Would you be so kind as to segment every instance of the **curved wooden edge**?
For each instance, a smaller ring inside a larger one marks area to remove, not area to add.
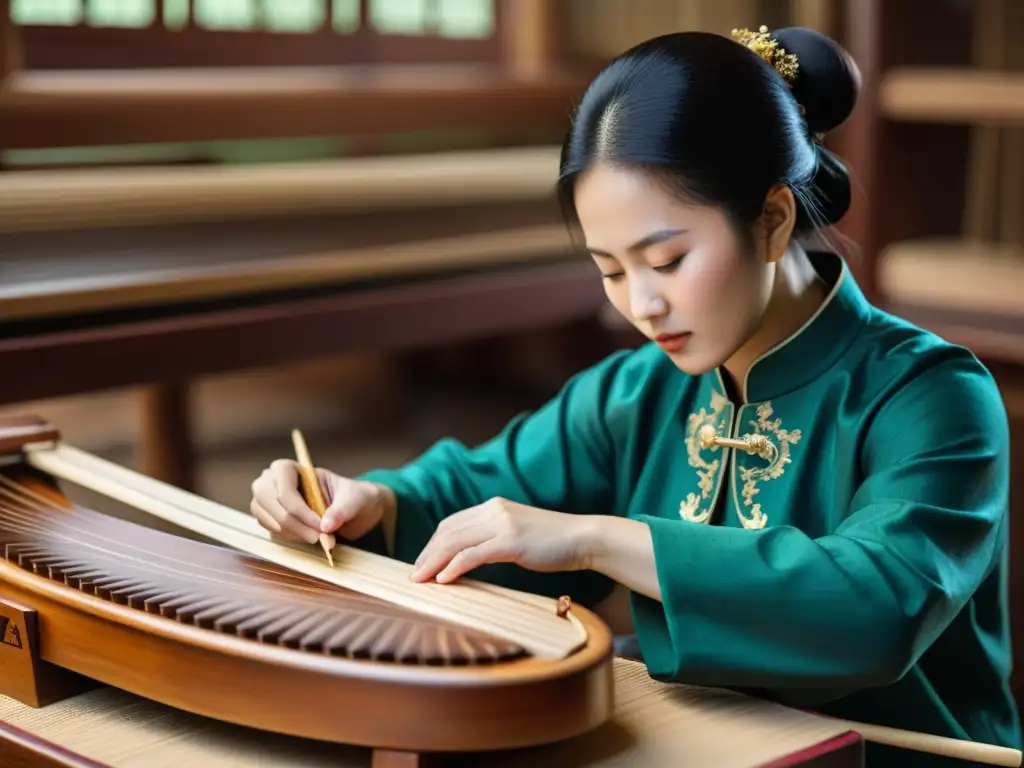
[[[429,668],[338,659],[271,647],[178,624],[172,620],[145,615],[126,617],[105,601],[35,577],[8,563],[0,563],[4,592],[46,618],[45,635],[40,637],[43,660],[97,681],[187,712],[266,731],[345,744],[411,751],[454,752],[529,747],[577,736],[603,724],[614,712],[613,650],[609,631],[595,615],[579,610],[592,641],[574,656],[554,663],[530,659],[470,670]],[[429,718],[429,727],[423,727],[429,712],[444,715]]]
[[[253,640],[199,628],[157,615],[125,607],[28,572],[8,562],[0,560],[0,580],[27,595],[46,599],[49,609],[73,611],[98,618],[105,622],[220,655],[244,658],[260,664],[278,665],[321,675],[412,686],[483,687],[527,685],[551,678],[577,674],[600,662],[613,646],[610,631],[595,614],[580,607],[573,608],[574,615],[587,631],[587,642],[579,651],[563,659],[524,658],[489,667],[448,667],[414,666],[334,657],[261,643]],[[83,670],[72,669],[80,674],[114,685]],[[55,618],[47,615],[48,622],[53,623]],[[58,642],[54,637],[48,643]]]
[[[108,766],[75,753],[49,741],[0,720],[0,764],[6,768],[108,768]]]
[[[0,174],[0,233],[178,223],[301,214],[400,209],[416,206],[542,199],[552,198],[558,171],[559,148],[549,146],[447,152],[252,166],[191,166],[15,172]]]

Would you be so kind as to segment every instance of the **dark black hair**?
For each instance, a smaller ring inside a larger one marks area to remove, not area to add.
[[[617,56],[594,79],[580,102],[562,152],[558,189],[559,200],[570,224],[578,224],[573,200],[575,177],[596,162],[642,169],[692,202],[722,207],[738,227],[747,229],[762,212],[767,193],[779,183],[790,186],[798,203],[797,232],[802,234],[838,222],[847,211],[851,198],[849,173],[840,159],[817,142],[821,135],[843,123],[853,109],[861,80],[851,57],[834,41],[808,28],[786,28],[771,33],[771,38],[797,59],[797,74],[792,84],[755,52],[731,38],[704,32],[673,33],[649,40]]]

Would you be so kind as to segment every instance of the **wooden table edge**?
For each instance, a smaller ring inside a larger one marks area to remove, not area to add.
[[[758,767],[759,768],[861,768],[864,764],[864,741],[862,736],[853,730],[841,734]]]
[[[87,758],[0,719],[0,763],[7,768],[108,768],[110,767]]]

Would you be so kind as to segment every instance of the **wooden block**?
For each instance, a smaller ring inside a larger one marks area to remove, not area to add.
[[[13,415],[0,418],[0,455],[6,455],[21,452],[27,444],[35,442],[47,442],[59,440],[62,435],[48,422],[33,415]]]
[[[40,708],[95,687],[98,683],[39,659],[39,622],[37,611],[0,596],[0,695],[8,696],[28,706]]]

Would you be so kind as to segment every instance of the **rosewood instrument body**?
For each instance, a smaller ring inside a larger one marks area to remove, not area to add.
[[[243,552],[147,528],[72,504],[51,477],[18,460],[17,450],[34,441],[53,441],[60,436],[50,425],[29,419],[0,427],[0,445],[9,459],[0,476],[0,624],[15,643],[0,644],[0,693],[32,706],[44,706],[99,682],[176,709],[264,731],[378,749],[384,753],[475,752],[538,745],[573,737],[598,727],[612,715],[614,702],[611,633],[596,616],[576,606],[571,613],[588,638],[581,648],[563,658],[539,658],[509,640],[317,580]]]

